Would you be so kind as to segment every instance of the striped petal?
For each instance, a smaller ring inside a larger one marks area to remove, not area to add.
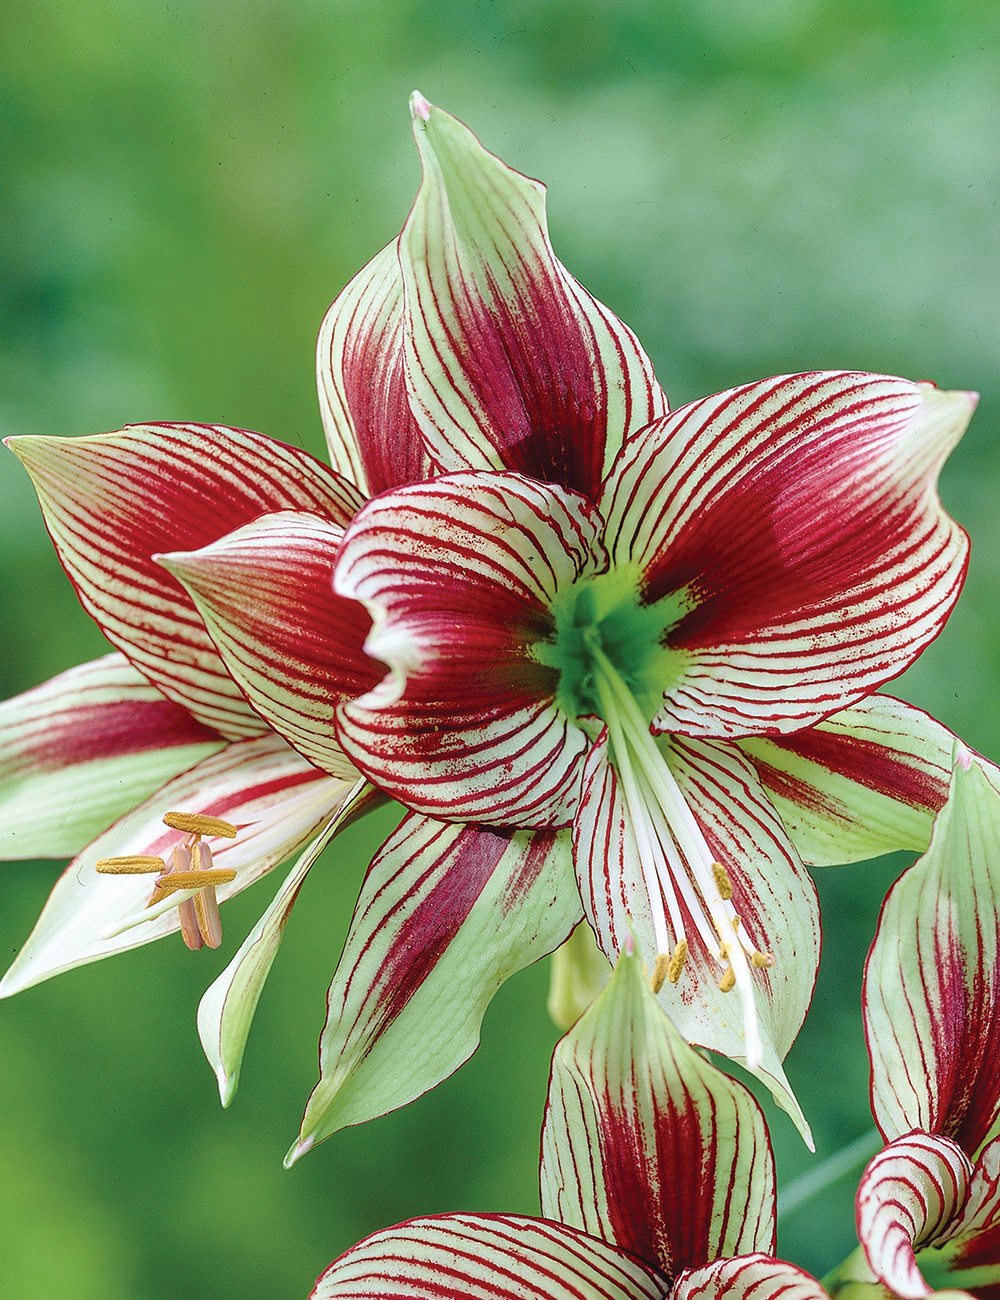
[[[322,324],[317,345],[317,379],[321,414],[333,468],[371,496],[396,485],[428,477],[429,467],[421,437],[409,409],[403,364],[403,283],[398,254],[398,240],[394,240],[356,275],[332,305]]]
[[[973,1157],[1000,1126],[1000,849],[1000,797],[976,761],[964,756],[956,765],[950,798],[937,819],[928,852],[895,883],[886,900],[867,966],[863,993],[866,1034],[872,1065],[872,1107],[881,1132],[888,1140],[915,1128],[947,1136]]]
[[[933,818],[947,800],[956,736],[924,712],[890,696],[873,695],[805,730],[781,737],[752,737],[739,742],[740,749],[749,757],[802,858],[814,866],[866,860],[897,850],[924,851],[930,841]],[[981,759],[992,783],[1000,785],[1000,771]]]
[[[236,1092],[245,1045],[260,996],[281,942],[286,924],[305,878],[324,849],[338,833],[379,800],[371,785],[359,780],[353,787],[345,785],[345,798],[320,832],[306,848],[282,884],[268,908],[250,932],[234,958],[204,994],[199,1005],[197,1023],[202,1046],[218,1080],[222,1105],[227,1108]]]
[[[78,852],[107,826],[174,777],[223,747],[221,738],[159,692],[117,652],[66,671],[46,683],[0,704],[0,858],[62,858]]]
[[[557,673],[534,660],[531,647],[552,630],[550,607],[556,588],[603,565],[594,510],[579,496],[511,474],[454,474],[385,494],[365,507],[345,533],[333,583],[339,595],[362,601],[375,621],[365,651],[391,669],[378,688],[338,709],[338,735],[348,755],[379,787],[411,808],[437,816],[495,824],[539,826],[564,824],[571,819],[587,738],[555,704]]]
[[[424,172],[420,191],[400,238],[400,257],[405,290],[404,356],[411,407],[432,457],[444,470],[506,468],[583,492],[593,500],[623,437],[665,412],[666,402],[635,336],[576,282],[554,256],[547,236],[543,185],[508,168],[455,119],[413,95],[414,131]]]
[[[728,391],[678,410],[631,440],[615,464],[601,504],[614,563],[638,565],[647,604],[679,592],[684,611],[664,642],[683,658],[684,669],[653,723],[662,730],[714,736],[786,733],[803,728],[854,702],[903,670],[940,630],[962,586],[968,539],[942,509],[935,489],[938,470],[970,419],[975,398],[887,377],[831,372],[771,379]]]
[[[762,1254],[752,1254],[742,1257],[717,1260],[707,1266],[686,1272],[679,1278],[671,1292],[670,1300],[829,1300],[826,1290],[815,1278],[795,1266]]]
[[[262,517],[196,551],[157,557],[189,593],[228,670],[259,714],[308,759],[336,777],[357,775],[334,736],[334,709],[339,700],[366,692],[376,685],[383,673],[361,649],[371,622],[361,604],[335,595],[331,587],[333,560],[343,531],[322,517],[299,512],[277,512]]]
[[[50,534],[84,606],[108,637],[164,694],[228,739],[260,734],[266,729],[227,673],[186,591],[151,557],[158,552],[196,549],[267,511],[289,509],[312,511],[343,527],[364,500],[358,490],[304,452],[252,433],[217,426],[175,425],[134,425],[120,432],[81,438],[20,437],[8,441],[32,476]]]
[[[477,1049],[482,1016],[495,991],[511,974],[558,947],[581,917],[567,833],[495,831],[438,822],[413,814],[405,819],[371,864],[328,998],[328,1017],[320,1045],[321,1078],[308,1102],[298,1143],[289,1154],[288,1163],[343,1126],[357,1124],[406,1104],[448,1076]]]
[[[815,890],[749,763],[732,744],[675,737],[658,743],[678,786],[717,860],[725,866],[733,887],[732,901],[751,947],[775,957],[771,968],[751,969],[763,1052],[758,1074],[810,1143],[809,1130],[780,1065],[801,1025],[811,999],[819,958],[819,918]],[[643,953],[658,952],[653,906],[670,913],[665,883],[662,895],[652,903],[633,828],[614,768],[607,760],[606,738],[600,738],[588,758],[583,793],[574,828],[576,867],[585,909],[606,955],[615,960],[632,930]],[[744,1063],[747,1053],[736,991],[721,991],[717,938],[696,926],[688,899],[697,891],[690,875],[671,877],[688,947],[687,960],[676,983],[665,981],[658,997],[684,1038]]]
[[[661,1277],[610,1245],[561,1224],[518,1216],[491,1214],[450,1214],[411,1220],[374,1234],[346,1252],[322,1274],[309,1300],[666,1300],[667,1288]]]
[[[916,1265],[915,1251],[945,1242],[952,1234],[968,1193],[972,1167],[965,1153],[947,1138],[916,1132],[892,1142],[870,1161],[862,1176],[856,1199],[857,1232],[872,1272],[902,1300],[919,1300],[933,1292]]]
[[[773,1160],[763,1114],[750,1092],[715,1069],[680,1037],[649,989],[638,958],[628,945],[606,990],[558,1045],[554,1054],[542,1141],[541,1198],[543,1214],[608,1240],[671,1276],[724,1256],[762,1249],[773,1252],[775,1241]]]
[[[262,737],[231,744],[172,781],[136,809],[128,813],[71,862],[55,886],[31,935],[0,984],[0,996],[8,996],[68,969],[147,943],[180,928],[176,906],[146,921],[141,918],[151,895],[150,877],[97,874],[94,867],[96,860],[117,855],[167,855],[182,837],[162,824],[162,815],[169,810],[219,815],[238,827],[238,837],[212,845],[216,868],[237,870],[237,879],[216,888],[222,901],[255,881],[306,843],[340,803],[351,785],[320,773],[272,733]]]

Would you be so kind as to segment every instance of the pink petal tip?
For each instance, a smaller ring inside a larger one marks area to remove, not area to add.
[[[431,108],[430,104],[420,92],[415,90],[411,95],[410,100],[410,104],[411,116],[419,116],[425,121],[429,120]]]

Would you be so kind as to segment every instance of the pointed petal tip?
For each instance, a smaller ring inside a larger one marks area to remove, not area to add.
[[[234,1070],[228,1077],[224,1068],[220,1068],[217,1074],[221,1105],[224,1109],[228,1109],[237,1091],[239,1082],[239,1069]]]
[[[429,121],[432,106],[418,90],[414,90],[410,97],[409,104],[412,118],[420,117],[424,122]]]
[[[315,1139],[313,1134],[295,1143],[294,1143],[285,1157],[283,1163],[284,1168],[289,1169],[304,1155],[313,1147]]]

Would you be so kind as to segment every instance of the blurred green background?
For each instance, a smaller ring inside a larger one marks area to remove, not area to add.
[[[941,486],[947,505],[974,537],[970,582],[947,631],[898,686],[992,757],[1000,757],[998,622],[994,615],[1000,570],[998,119],[1000,67],[996,0],[196,0],[6,0],[0,12],[0,332],[0,427],[3,433],[98,433],[132,421],[183,419],[245,426],[321,451],[312,369],[315,334],[326,306],[357,268],[400,229],[418,180],[405,100],[414,87],[466,120],[504,159],[549,183],[552,242],[573,273],[638,331],[674,404],[764,374],[825,366],[882,370],[983,391],[980,409]],[[287,1174],[280,1165],[313,1081],[325,993],[367,857],[390,821],[354,829],[309,879],[262,1001],[233,1109],[223,1113],[194,1032],[196,1001],[269,899],[268,881],[226,906],[224,948],[190,955],[177,938],[61,977],[0,1006],[0,1297],[108,1300],[305,1297],[321,1268],[364,1233],[414,1214],[452,1209],[535,1211],[538,1132],[554,1030],[544,1014],[545,963],[512,980],[490,1009],[480,1053],[450,1082],[397,1115],[335,1136]],[[826,1156],[871,1126],[856,994],[879,904],[904,859],[819,873],[827,935],[817,1000],[787,1067]],[[53,558],[28,484],[12,457],[0,459],[2,693],[14,693],[104,649]],[[783,1225],[781,1251],[821,1274],[853,1247],[850,1178]],[[11,956],[28,932],[59,867],[15,864],[2,866],[0,942]],[[812,1161],[782,1116],[773,1127],[781,1181],[792,1179]]]

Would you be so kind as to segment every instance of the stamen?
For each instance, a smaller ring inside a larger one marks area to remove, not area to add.
[[[751,965],[758,969],[769,968],[774,965],[775,960],[773,954],[755,950],[751,956]]]
[[[164,896],[172,892],[189,889],[203,889],[207,887],[230,882],[236,878],[237,872],[231,869],[218,868],[208,871],[176,871],[158,877],[155,883],[157,888]]]
[[[221,922],[214,882],[198,893],[193,900],[198,926],[205,944],[214,949],[220,945],[222,937]],[[192,865],[203,878],[220,875],[220,869],[214,869],[211,850],[207,844],[199,842],[192,847]],[[231,875],[235,879],[235,871]]]
[[[727,993],[734,988],[736,981],[736,972],[731,964],[725,972],[719,982],[718,986],[721,992]]]
[[[659,953],[656,958],[653,974],[650,980],[649,985],[652,993],[657,994],[663,986],[670,968],[671,960],[665,953]]]
[[[169,827],[190,834],[230,838],[235,838],[239,832],[236,827],[220,818],[205,814],[194,814],[172,811],[163,816],[163,823]]]
[[[688,946],[686,940],[681,940],[676,946],[670,961],[668,971],[668,980],[675,985],[679,980],[688,955]]]
[[[734,893],[731,879],[724,865],[715,860],[711,865],[712,873],[720,896],[723,901],[729,901]]]
[[[160,873],[164,871],[165,865],[163,859],[157,856],[147,855],[127,855],[100,859],[95,862],[95,871],[104,874],[139,874]]]

